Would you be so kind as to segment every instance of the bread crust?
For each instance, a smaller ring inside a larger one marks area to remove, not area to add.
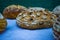
[[[7,22],[5,18],[3,16],[2,18],[0,14],[0,32],[1,34],[4,30],[5,31],[7,24]]]

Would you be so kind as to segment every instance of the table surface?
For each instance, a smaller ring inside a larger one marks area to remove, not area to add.
[[[41,29],[35,30],[30,30],[19,28],[16,23],[16,20],[11,20],[7,19],[8,24],[5,32],[1,34],[0,35],[0,40],[54,40],[52,28]]]

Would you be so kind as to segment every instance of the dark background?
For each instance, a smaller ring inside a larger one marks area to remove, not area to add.
[[[3,9],[9,5],[13,4],[17,4],[28,7],[42,7],[46,8],[50,10],[53,10],[54,7],[58,5],[60,5],[60,0],[0,0],[0,11],[2,14]]]

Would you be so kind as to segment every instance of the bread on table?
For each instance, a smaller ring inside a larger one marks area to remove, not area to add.
[[[60,40],[60,15],[56,20],[53,26],[53,29],[54,37],[56,40]]]
[[[18,5],[11,5],[7,6],[3,11],[3,14],[5,18],[11,19],[15,19],[19,13],[27,9],[26,7]]]
[[[45,28],[52,27],[54,22],[56,18],[56,15],[52,14],[53,13],[45,9],[42,9],[38,11],[29,9],[27,10],[22,12],[17,16],[16,21],[18,26],[24,28],[28,29],[32,29]]]
[[[0,12],[0,32],[1,34],[4,30],[5,31],[7,25],[7,21],[6,20]]]

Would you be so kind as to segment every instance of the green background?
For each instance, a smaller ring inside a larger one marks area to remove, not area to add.
[[[42,7],[46,8],[50,10],[53,10],[54,7],[58,5],[60,5],[60,0],[0,0],[0,12],[2,13],[4,8],[8,6],[9,5],[13,4],[17,4],[22,5],[28,7]]]

